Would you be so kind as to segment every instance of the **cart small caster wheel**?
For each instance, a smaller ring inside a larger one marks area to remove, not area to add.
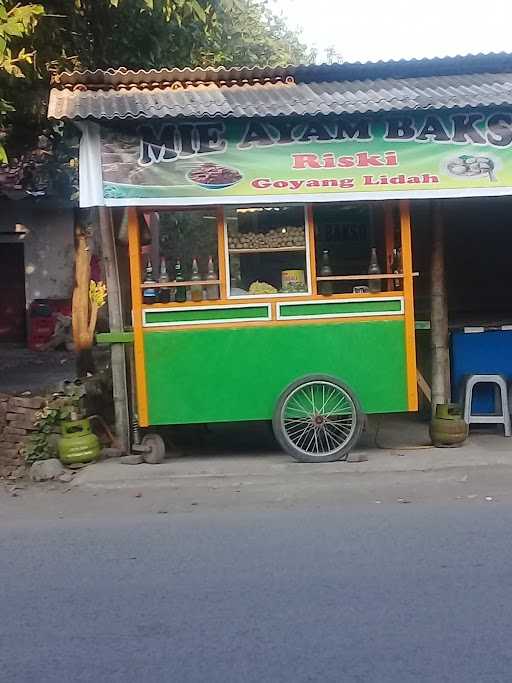
[[[143,456],[146,463],[151,464],[159,464],[163,462],[165,458],[165,443],[161,436],[157,434],[152,433],[144,436],[141,443],[144,450]]]

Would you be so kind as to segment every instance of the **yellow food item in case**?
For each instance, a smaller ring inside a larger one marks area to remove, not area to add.
[[[249,288],[249,294],[253,295],[266,294],[275,294],[278,290],[271,285],[264,282],[254,281]]]

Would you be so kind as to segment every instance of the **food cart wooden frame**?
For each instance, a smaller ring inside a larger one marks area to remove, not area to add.
[[[351,280],[361,283],[375,277],[386,283],[401,280],[402,289],[375,293],[322,295],[318,291],[314,224],[312,204],[305,205],[306,255],[309,288],[307,293],[230,297],[228,293],[228,254],[223,206],[216,207],[218,246],[218,283],[220,298],[216,301],[144,304],[139,217],[137,208],[127,208],[138,421],[141,427],[183,424],[259,420],[273,420],[277,440],[294,458],[304,461],[325,461],[339,459],[353,447],[363,426],[363,414],[418,410],[410,211],[408,199],[398,201],[403,273],[333,275],[329,280]],[[394,229],[390,202],[386,202],[384,216],[386,264],[391,262]],[[308,431],[299,445],[286,432],[287,421],[297,433],[299,416]],[[336,422],[331,435],[323,438],[329,420]],[[316,404],[308,416],[308,426],[304,421],[311,401]]]

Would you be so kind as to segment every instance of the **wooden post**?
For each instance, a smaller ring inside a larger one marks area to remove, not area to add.
[[[144,427],[149,426],[148,415],[148,406],[143,334],[142,319],[142,300],[141,283],[142,279],[141,266],[141,251],[139,221],[136,208],[128,208],[128,228],[130,269],[132,301],[132,314],[134,338],[134,358],[136,383],[137,413],[139,426]]]
[[[224,207],[218,207],[216,212],[217,220],[217,238],[218,250],[217,254],[218,268],[218,274],[220,281],[219,291],[221,300],[226,300],[228,295],[230,283],[226,283],[226,265],[225,230],[225,225]]]
[[[306,208],[306,229],[308,232],[309,253],[311,281],[311,290],[313,297],[318,294],[317,272],[316,253],[316,243],[315,228],[313,207],[310,203]]]
[[[102,253],[106,277],[110,332],[123,331],[123,317],[118,268],[113,225],[110,210],[105,207],[99,207],[99,218]],[[129,419],[125,348],[123,343],[112,343],[111,348],[111,363],[113,383],[113,392],[116,434],[118,439],[119,445],[125,452],[129,452],[130,444],[129,434],[130,426]]]
[[[405,322],[405,341],[408,406],[409,411],[417,411],[418,405],[415,330],[413,275],[411,228],[411,219],[410,204],[408,200],[401,200],[399,204],[400,211],[401,238],[403,273],[403,287]]]
[[[431,404],[433,416],[437,405],[448,402],[450,394],[449,359],[449,353],[448,342],[449,338],[448,325],[448,313],[445,276],[444,229],[441,210],[442,204],[438,201],[433,203],[432,212],[432,246],[431,269],[431,341],[432,363],[432,399]]]
[[[385,237],[385,250],[386,260],[385,273],[392,273],[393,250],[395,245],[394,242],[394,204],[387,200],[384,204],[384,215]],[[388,290],[389,288],[389,282],[388,284]]]

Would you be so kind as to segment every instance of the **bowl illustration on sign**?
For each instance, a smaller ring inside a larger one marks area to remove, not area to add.
[[[205,189],[225,189],[237,183],[242,179],[242,175],[238,170],[224,166],[211,162],[206,162],[191,170],[187,175],[188,179],[194,183]]]
[[[495,163],[490,157],[482,156],[463,155],[451,159],[446,163],[447,171],[453,176],[471,177],[487,175],[491,182],[496,182],[495,167]]]

